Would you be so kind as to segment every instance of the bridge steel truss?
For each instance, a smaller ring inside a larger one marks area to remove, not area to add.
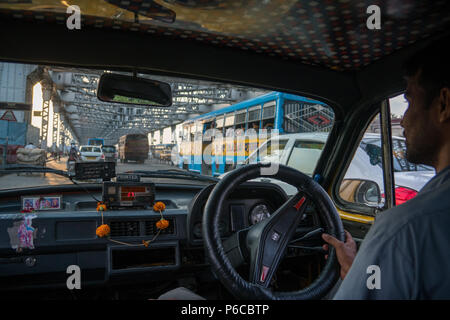
[[[87,143],[89,137],[105,138],[105,143],[115,144],[120,136],[130,133],[151,133],[169,127],[173,129],[175,125],[182,122],[190,116],[206,113],[218,107],[233,104],[253,97],[262,93],[262,91],[239,86],[234,86],[217,83],[212,84],[197,80],[179,79],[159,76],[137,75],[140,77],[144,77],[169,83],[172,89],[172,99],[173,103],[171,107],[152,107],[124,104],[108,103],[98,100],[96,93],[99,78],[103,72],[87,69],[79,69],[55,67],[56,68],[45,67],[52,81],[54,91],[52,97],[55,113],[53,120],[53,141],[57,141],[59,136],[58,145],[68,145],[73,138],[79,144]],[[47,138],[48,132],[48,105],[45,112],[46,121],[44,125],[44,111],[43,116],[42,139]]]

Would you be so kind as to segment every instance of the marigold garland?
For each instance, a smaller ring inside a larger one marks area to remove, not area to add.
[[[163,230],[161,229],[166,229],[170,225],[169,221],[163,218],[156,222],[156,224],[157,228]]]
[[[164,203],[160,201],[159,201],[155,203],[153,207],[153,210],[157,212],[161,212],[160,213],[165,210],[166,207]]]
[[[159,201],[154,204],[153,209],[155,211],[159,211],[160,215],[161,215],[161,219],[156,222],[156,225],[159,231],[155,235],[152,240],[142,240],[142,244],[132,244],[112,239],[107,240],[120,244],[130,246],[144,246],[147,248],[151,242],[153,242],[159,235],[162,230],[170,226],[170,222],[163,217],[162,212],[166,207],[163,202]],[[99,237],[105,237],[109,235],[111,231],[109,226],[106,224],[104,224],[103,217],[103,211],[107,210],[106,204],[102,202],[97,202],[97,211],[101,212],[102,216],[102,223],[97,229],[95,234]]]
[[[104,237],[108,236],[110,233],[110,227],[106,224],[101,224],[96,230],[96,235],[101,238]]]
[[[104,202],[99,202],[98,201],[96,210],[99,211],[106,211],[107,209],[106,204],[102,203]]]
[[[162,216],[162,211],[164,211],[166,206],[165,205],[163,202],[159,201],[154,204],[153,209],[155,211],[159,211],[161,216],[161,218],[160,220],[156,222],[156,227],[160,230],[166,229],[170,224],[168,220],[164,219],[163,214]]]

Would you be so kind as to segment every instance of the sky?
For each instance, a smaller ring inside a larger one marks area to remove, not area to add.
[[[402,94],[390,99],[389,102],[391,110],[391,113],[396,115],[402,117],[408,105],[405,98],[404,98],[403,94]]]

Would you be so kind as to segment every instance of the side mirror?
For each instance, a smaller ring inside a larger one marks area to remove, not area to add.
[[[166,83],[154,80],[110,73],[106,73],[101,76],[98,85],[97,96],[99,100],[106,102],[139,105],[143,105],[163,107],[168,107],[172,105],[172,94],[170,85]]]
[[[344,179],[341,184],[339,193],[341,198],[346,201],[354,203],[363,204],[372,207],[378,207],[381,201],[381,192],[379,187],[377,183],[373,181],[369,180],[351,179]]]

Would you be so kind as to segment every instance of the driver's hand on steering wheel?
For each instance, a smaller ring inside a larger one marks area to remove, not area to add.
[[[354,260],[357,252],[357,248],[356,244],[351,235],[348,231],[344,230],[345,232],[346,238],[345,242],[340,241],[334,237],[328,234],[324,233],[322,234],[322,238],[327,244],[323,244],[323,249],[328,252],[328,243],[329,244],[335,248],[338,261],[341,267],[340,272],[341,279],[344,279]],[[325,255],[325,259],[327,259],[328,255]]]

